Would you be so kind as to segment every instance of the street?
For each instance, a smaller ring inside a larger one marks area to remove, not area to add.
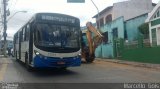
[[[112,63],[110,62],[99,61],[97,60],[90,64],[82,63],[83,64],[79,67],[73,67],[67,68],[67,70],[42,69],[38,69],[31,72],[27,71],[24,65],[24,64],[18,62],[13,58],[7,59],[1,58],[0,65],[0,81],[3,82],[10,82],[29,83],[133,83],[137,82],[136,83],[142,82],[140,83],[153,82],[160,82],[160,70],[152,69],[150,68],[136,67],[128,65]]]

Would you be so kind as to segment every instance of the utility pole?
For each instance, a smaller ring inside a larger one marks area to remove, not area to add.
[[[3,28],[4,32],[3,30],[4,41],[4,45],[3,52],[4,56],[6,56],[7,44],[7,40],[6,39],[7,35],[6,30],[7,32],[7,20],[6,22],[7,14],[6,8],[7,6],[7,1],[5,0],[3,0],[3,13],[4,11],[3,16],[3,22],[4,30]]]
[[[94,2],[95,1],[91,0],[92,4],[94,5],[97,10],[97,16],[98,14],[97,18],[97,22],[98,22],[97,25],[98,25],[97,28],[100,29],[100,21],[99,22],[98,20],[100,20],[99,12],[99,10],[97,6]]]

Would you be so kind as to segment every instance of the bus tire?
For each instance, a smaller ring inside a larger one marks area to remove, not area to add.
[[[94,61],[95,57],[95,55],[94,54],[90,55],[89,54],[87,51],[86,55],[85,59],[86,57],[86,62],[88,63],[92,63]]]
[[[25,66],[28,71],[32,71],[34,69],[29,65],[28,58],[28,53],[26,53],[25,56]]]
[[[18,61],[17,54],[17,50],[15,54],[16,60],[17,61]]]

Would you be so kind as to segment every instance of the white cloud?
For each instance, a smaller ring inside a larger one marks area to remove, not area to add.
[[[94,22],[96,21],[92,18],[96,13],[97,15],[97,11],[93,4],[92,5],[91,0],[86,0],[85,3],[67,3],[67,0],[11,0],[9,1],[9,5],[11,12],[11,16],[17,11],[27,10],[29,12],[25,13],[17,13],[8,23],[8,28],[7,32],[9,36],[13,36],[14,33],[30,18],[34,13],[41,12],[46,12],[61,13],[70,15],[75,16],[79,18],[80,18],[81,22],[81,26],[84,26],[87,21],[91,21]],[[107,7],[107,6],[111,6],[113,3],[123,1],[127,1],[125,0],[93,0],[96,4],[100,11]],[[156,3],[160,0],[151,0]]]

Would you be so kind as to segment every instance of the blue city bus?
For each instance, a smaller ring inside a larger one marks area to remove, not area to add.
[[[64,69],[68,67],[80,66],[81,64],[81,41],[81,37],[80,22],[78,18],[71,16],[62,14],[54,13],[37,13],[24,25],[15,33],[14,38],[14,53],[16,60],[18,60],[24,62],[27,69],[38,68],[50,67],[55,68],[62,68]]]

